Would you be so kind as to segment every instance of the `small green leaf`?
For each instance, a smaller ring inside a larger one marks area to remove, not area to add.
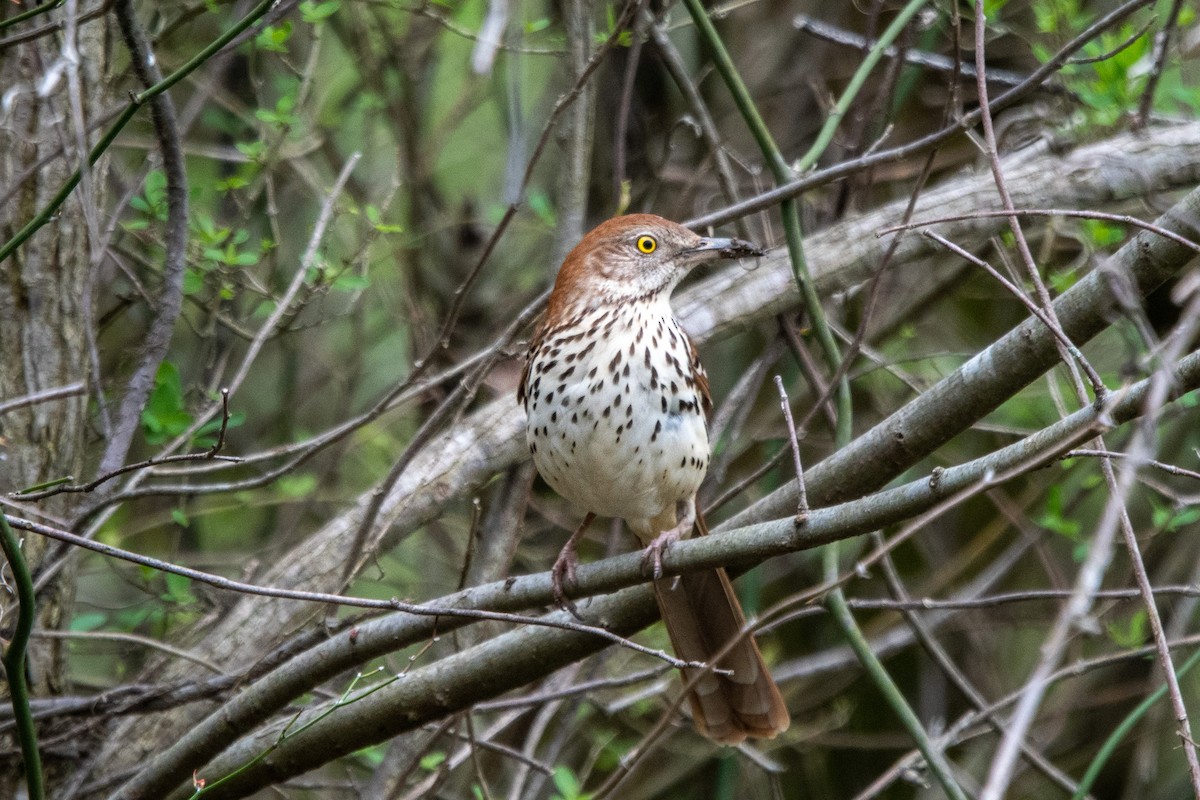
[[[174,573],[164,573],[164,579],[167,591],[161,595],[161,600],[182,605],[189,605],[196,603],[196,598],[191,589],[191,578]]]
[[[590,793],[584,793],[576,775],[568,766],[558,766],[553,770],[552,779],[557,790],[554,800],[588,800],[592,797]]]
[[[542,223],[551,228],[557,228],[556,216],[553,205],[547,196],[544,192],[534,190],[529,193],[528,202],[529,207]]]
[[[240,175],[235,175],[228,178],[215,182],[215,187],[217,191],[226,192],[243,188],[249,184],[249,181]]]
[[[86,612],[75,616],[71,620],[69,626],[69,630],[77,632],[91,631],[99,629],[107,622],[108,618],[107,614],[99,612]]]
[[[1053,532],[1060,534],[1073,541],[1078,540],[1082,529],[1079,521],[1068,517],[1064,513],[1063,491],[1061,486],[1052,486],[1048,492],[1044,512],[1036,520],[1037,524]]]
[[[266,148],[266,143],[260,140],[256,140],[250,142],[236,143],[234,148],[251,160],[256,160],[262,156]]]
[[[183,291],[186,296],[193,296],[201,292],[204,287],[204,282],[203,275],[199,272],[190,268],[185,271],[183,282]]]
[[[217,436],[222,424],[222,419],[213,419],[203,425],[195,434],[192,443],[193,447],[200,448],[210,448],[216,444]],[[241,426],[244,422],[246,417],[244,412],[232,412],[226,426],[227,430]]]
[[[343,273],[334,280],[332,286],[336,290],[346,292],[353,292],[365,290],[370,287],[370,280],[367,276],[348,273]]]
[[[174,522],[181,527],[186,528],[189,526],[189,519],[186,513],[179,507],[172,509],[171,513],[171,517]]]
[[[426,771],[432,771],[436,769],[446,760],[445,752],[435,751],[424,755],[419,762],[420,768]]]
[[[1117,622],[1111,622],[1106,625],[1107,632],[1111,640],[1119,647],[1125,649],[1130,649],[1141,646],[1146,641],[1147,611],[1139,610],[1130,618],[1124,626]]]
[[[1120,226],[1104,220],[1089,219],[1084,221],[1084,229],[1092,242],[1101,249],[1107,249],[1120,244],[1125,238],[1125,230]]]
[[[290,21],[286,20],[277,25],[267,26],[255,39],[256,46],[261,49],[272,52],[287,52],[286,44],[291,37],[293,26]]]
[[[142,413],[143,432],[147,443],[154,445],[161,444],[183,433],[192,422],[193,416],[185,409],[181,383],[177,368],[170,361],[164,361],[160,366],[155,379],[155,386]]]
[[[317,486],[317,478],[308,472],[281,477],[276,484],[283,495],[293,498],[304,498],[311,494]]]
[[[304,22],[314,24],[331,16],[340,8],[340,0],[326,0],[326,2],[312,2],[312,0],[304,0],[300,5],[301,16]]]

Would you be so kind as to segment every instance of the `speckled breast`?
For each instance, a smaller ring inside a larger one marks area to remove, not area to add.
[[[555,491],[586,510],[604,516],[625,518],[634,526],[655,518],[696,494],[707,469],[710,453],[700,384],[691,346],[666,302],[609,304],[585,310],[554,329],[547,330],[531,352],[524,390],[528,444],[539,472]]]

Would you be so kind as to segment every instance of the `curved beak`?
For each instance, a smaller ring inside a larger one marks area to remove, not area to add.
[[[699,255],[710,254],[714,258],[728,258],[732,259],[745,257],[765,255],[765,250],[757,245],[744,240],[733,238],[715,238],[705,237],[695,246],[685,251],[689,255],[694,254]]]

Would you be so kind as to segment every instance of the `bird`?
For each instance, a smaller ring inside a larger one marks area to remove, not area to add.
[[[763,249],[740,239],[704,237],[679,224],[653,214],[631,214],[607,220],[588,232],[563,260],[543,317],[531,339],[518,393],[527,415],[526,439],[537,469],[550,488],[586,512],[585,519],[561,550],[552,571],[555,600],[576,614],[564,590],[575,578],[577,543],[596,516],[622,519],[644,546],[643,563],[653,572],[655,597],[677,658],[712,668],[685,667],[682,671],[694,725],[699,733],[718,743],[733,746],[749,738],[773,738],[791,724],[788,709],[752,635],[746,629],[745,616],[724,568],[688,574],[662,581],[662,554],[671,544],[704,529],[695,501],[710,460],[707,421],[711,408],[708,380],[695,346],[669,305],[671,292],[695,266],[720,259],[764,255]]]

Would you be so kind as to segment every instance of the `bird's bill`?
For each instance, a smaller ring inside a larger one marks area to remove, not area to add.
[[[712,253],[715,257],[728,258],[756,257],[765,255],[764,249],[750,242],[734,238],[713,238],[705,237],[698,244],[687,251],[688,254],[703,254]]]

